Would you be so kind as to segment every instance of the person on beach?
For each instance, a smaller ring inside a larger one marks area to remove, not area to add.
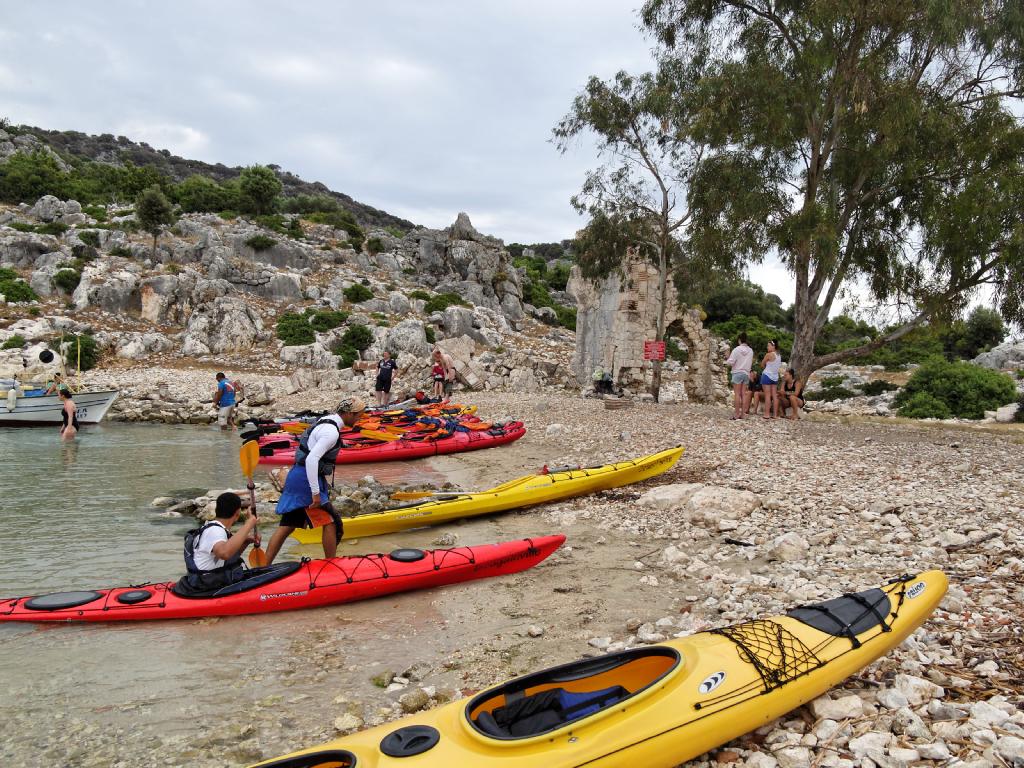
[[[375,393],[377,400],[377,405],[380,407],[386,406],[390,399],[390,394],[393,382],[396,377],[397,363],[391,356],[389,351],[384,350],[382,354],[382,359],[377,362],[377,373],[375,385]]]
[[[450,355],[443,352],[439,347],[435,347],[433,354],[433,358],[434,366],[441,365],[443,372],[443,394],[448,397],[452,394],[455,378],[455,371],[454,362]]]
[[[58,393],[63,402],[62,412],[62,425],[60,431],[62,440],[73,440],[81,427],[77,418],[76,407],[70,390],[66,388],[59,388]]]
[[[764,411],[763,418],[768,419],[779,418],[779,402],[777,396],[777,391],[780,375],[781,357],[778,351],[778,344],[776,340],[769,340],[767,347],[767,351],[761,363],[763,371],[761,375],[761,383],[763,391],[764,405]]]
[[[222,431],[235,427],[234,414],[236,399],[235,388],[222,371],[216,374],[217,387],[215,391],[213,400],[214,406],[218,408],[218,423]]]
[[[805,406],[805,400],[803,396],[803,384],[793,369],[788,368],[783,375],[783,381],[779,397],[782,414],[791,420],[798,420],[800,411]],[[789,414],[785,414],[788,408]]]
[[[184,556],[187,572],[176,587],[186,592],[201,593],[212,591],[236,582],[245,576],[246,570],[241,556],[248,545],[256,541],[257,516],[254,509],[239,530],[232,534],[230,530],[240,517],[242,504],[241,498],[233,492],[224,492],[217,497],[215,507],[215,518],[197,529],[189,531],[185,539]]]
[[[747,412],[757,416],[763,402],[763,389],[760,380],[760,376],[757,368],[752,368],[750,375],[750,380],[748,385],[749,397],[749,406]]]
[[[734,394],[734,413],[730,420],[739,420],[744,418],[749,404],[750,393],[747,386],[750,379],[750,371],[753,360],[753,351],[747,343],[746,334],[742,333],[738,336],[738,343],[725,362],[731,369],[731,382]]]
[[[323,528],[322,541],[325,557],[334,557],[343,532],[342,521],[330,503],[327,476],[333,474],[337,455],[343,447],[341,432],[343,428],[354,426],[365,410],[365,404],[359,397],[348,397],[341,401],[335,413],[319,419],[300,436],[295,455],[295,463],[288,472],[276,509],[281,519],[267,546],[267,563],[272,563],[287,537],[297,528]]]
[[[443,365],[439,362],[435,362],[432,367],[432,397],[438,401],[444,398],[444,384],[445,378]]]

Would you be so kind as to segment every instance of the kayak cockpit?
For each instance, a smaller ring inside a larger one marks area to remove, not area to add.
[[[197,591],[191,588],[188,581],[184,578],[175,583],[171,590],[176,596],[192,599],[217,598],[242,593],[268,584],[295,573],[302,565],[302,561],[287,561],[260,568],[256,568],[247,570],[243,579],[210,591]]]
[[[660,681],[680,665],[681,656],[675,649],[665,646],[634,649],[559,666],[523,677],[477,695],[466,707],[466,716],[473,729],[489,738],[504,740],[525,739],[545,734],[617,706]]]
[[[353,754],[344,750],[328,750],[288,757],[260,764],[260,768],[357,768],[357,759]]]

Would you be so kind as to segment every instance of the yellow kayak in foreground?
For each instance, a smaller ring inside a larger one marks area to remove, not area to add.
[[[565,768],[670,768],[750,731],[815,698],[901,643],[930,616],[946,592],[947,578],[939,570],[897,578],[881,586],[775,616],[696,634],[685,638],[575,662],[521,677],[463,700],[333,741],[320,747],[259,764],[264,768],[380,768],[404,766],[430,767]]]
[[[477,493],[451,493],[403,507],[343,519],[343,538],[348,539],[379,535],[401,530],[434,525],[456,519],[540,504],[635,483],[665,472],[677,462],[684,450],[681,446],[640,458],[596,467],[575,469],[523,476],[486,491]],[[315,529],[297,529],[292,535],[304,544],[317,544],[322,542],[322,531]]]

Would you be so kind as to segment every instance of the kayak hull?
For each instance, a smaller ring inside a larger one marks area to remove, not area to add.
[[[677,463],[683,451],[681,446],[636,459],[590,468],[573,469],[523,476],[481,493],[452,494],[397,509],[343,519],[343,537],[347,539],[386,534],[398,531],[441,524],[453,520],[536,505],[640,482],[667,471]],[[303,544],[319,544],[322,539],[321,531],[314,529],[297,529],[291,534]]]
[[[495,544],[424,551],[425,557],[412,563],[394,559],[397,553],[335,558],[305,561],[293,573],[253,589],[224,597],[196,598],[181,597],[171,591],[174,582],[144,585],[95,591],[95,599],[73,607],[50,610],[33,610],[29,605],[33,597],[0,600],[0,621],[54,622],[59,621],[127,621],[243,615],[320,607],[514,573],[527,569],[544,560],[564,542],[565,536],[555,535]],[[151,597],[131,604],[121,602],[125,595],[148,591]],[[55,597],[88,593],[58,593]]]
[[[880,589],[887,602],[879,612],[884,621],[845,636],[813,626],[819,609],[805,609],[801,619],[798,611],[584,661],[536,673],[485,691],[469,701],[463,700],[348,736],[316,748],[259,764],[260,768],[309,768],[326,765],[362,768],[457,766],[516,768],[619,768],[623,766],[673,768],[809,702],[898,645],[934,611],[948,587],[944,573],[933,571],[901,578],[859,594],[874,600]],[[515,708],[514,702],[552,691],[605,693],[617,679],[624,687],[595,711],[512,737],[501,724],[493,731],[482,717]],[[414,760],[391,755],[396,742],[417,731],[422,735],[437,734],[436,744],[421,737]],[[820,605],[841,604],[857,607],[852,598],[846,596]]]
[[[501,430],[475,431],[460,431],[448,437],[435,440],[417,440],[404,437],[390,442],[344,448],[338,455],[336,464],[353,464],[405,460],[490,448],[514,442],[526,434],[525,426],[519,421],[504,426]],[[295,462],[295,448],[276,449],[272,455],[259,457],[259,465],[290,466]]]

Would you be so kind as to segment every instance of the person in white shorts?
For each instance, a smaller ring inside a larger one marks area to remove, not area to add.
[[[234,427],[234,413],[236,401],[236,395],[234,386],[227,379],[223,372],[218,372],[216,376],[217,384],[213,402],[218,409],[218,423],[223,431]]]

